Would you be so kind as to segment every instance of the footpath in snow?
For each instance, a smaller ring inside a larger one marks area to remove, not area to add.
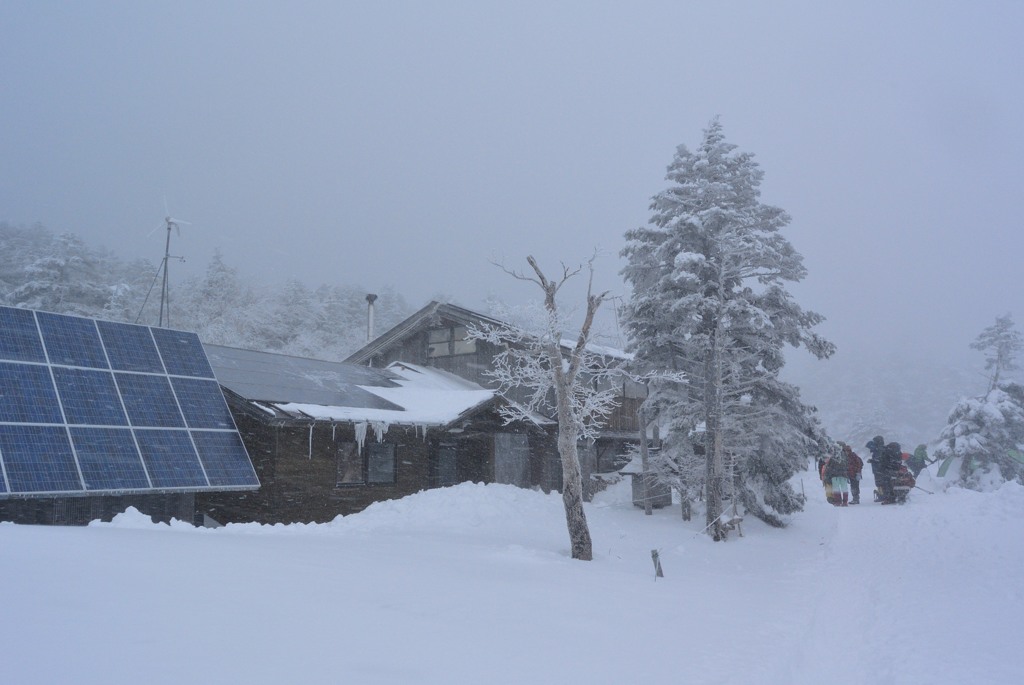
[[[0,629],[5,683],[418,683],[631,683],[686,682],[720,684],[1014,684],[1024,682],[1021,570],[1024,566],[1024,488],[1011,483],[990,494],[956,490],[930,495],[916,491],[906,506],[863,505],[839,509],[826,504],[813,476],[806,475],[807,508],[783,531],[746,520],[743,537],[716,544],[700,533],[702,522],[682,523],[677,507],[646,516],[629,502],[628,482],[599,495],[587,510],[594,540],[594,562],[571,561],[560,497],[506,486],[465,484],[379,504],[326,525],[290,526],[235,525],[215,530],[153,524],[137,513],[80,529],[0,524],[0,586],[5,589]],[[655,581],[650,550],[659,549],[666,576]]]

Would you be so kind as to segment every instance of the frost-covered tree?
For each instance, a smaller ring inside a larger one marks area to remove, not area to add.
[[[592,560],[592,542],[583,505],[582,478],[578,455],[578,441],[595,437],[603,421],[615,407],[617,396],[614,386],[600,383],[601,377],[611,372],[604,358],[589,351],[588,347],[594,318],[607,293],[594,294],[588,282],[585,317],[577,335],[569,342],[562,337],[566,326],[557,298],[560,289],[581,270],[563,267],[558,279],[548,279],[531,255],[526,259],[534,273],[506,272],[518,279],[535,283],[543,291],[544,321],[536,330],[527,330],[516,325],[484,326],[472,329],[469,335],[505,348],[495,359],[491,376],[497,381],[499,394],[511,400],[501,408],[504,419],[509,422],[519,420],[532,421],[537,412],[547,413],[553,395],[558,425],[557,443],[562,467],[562,494],[573,559]]]
[[[236,270],[224,261],[222,254],[218,248],[212,257],[202,278],[187,279],[178,289],[174,298],[175,312],[174,326],[194,331],[205,342],[214,344],[245,347],[251,346],[257,326],[250,315],[259,308],[259,304],[251,288],[243,284]]]
[[[1018,480],[1024,483],[1024,464],[1020,453],[1024,450],[1024,386],[1005,380],[1005,373],[1016,369],[1016,356],[1022,347],[1022,340],[1009,315],[996,318],[996,323],[981,333],[971,347],[986,354],[986,369],[992,373],[988,390],[984,396],[961,399],[951,411],[947,425],[940,436],[941,443],[934,453],[936,458],[945,461],[959,460],[959,483],[974,488],[982,487],[987,481]]]
[[[153,266],[144,260],[125,262],[106,250],[91,248],[78,237],[70,233],[54,234],[42,226],[20,227],[0,222],[0,303],[55,312],[133,321],[143,301],[153,273]]]
[[[933,455],[940,460],[959,460],[959,482],[969,488],[980,488],[989,482],[1015,479],[1024,483],[1024,466],[1018,458],[1024,447],[1024,387],[1016,383],[1004,383],[982,396],[960,400],[950,413],[949,422],[940,435],[941,443]]]
[[[1015,360],[1017,355],[1024,346],[1020,333],[1016,329],[1010,314],[997,318],[995,323],[983,331],[969,347],[984,352],[986,359],[986,370],[991,371],[989,390],[997,388],[1004,373],[1018,369]]]
[[[784,210],[760,202],[762,172],[751,154],[740,152],[725,139],[717,119],[705,130],[702,142],[695,152],[679,145],[666,177],[673,185],[652,198],[650,224],[627,232],[623,255],[628,261],[622,273],[633,289],[622,315],[638,365],[688,373],[688,384],[655,384],[650,401],[668,427],[667,448],[682,468],[701,451],[708,532],[716,539],[723,538],[723,499],[727,486],[738,484],[738,495],[752,504],[751,512],[773,521],[801,505],[786,482],[818,445],[811,409],[799,402],[797,390],[777,381],[784,363],[783,347],[803,345],[819,359],[831,355],[835,347],[811,331],[824,317],[797,306],[785,285],[802,279],[806,273],[801,257],[780,231],[790,220]],[[700,439],[702,451],[693,446]]]
[[[89,249],[79,237],[64,232],[55,238],[44,252],[25,265],[21,284],[9,294],[9,301],[18,306],[55,312],[85,315],[91,315],[103,310],[112,293],[111,285],[105,268],[108,256]]]

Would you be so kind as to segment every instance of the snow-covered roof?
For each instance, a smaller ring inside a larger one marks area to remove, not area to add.
[[[634,359],[634,354],[615,348],[590,342],[588,342],[585,347],[588,352],[603,357],[630,361]],[[560,340],[560,345],[567,350],[575,349],[576,341],[571,339],[564,338]]]
[[[362,388],[375,386],[392,387],[397,385],[393,375],[383,370],[356,365],[208,344],[203,344],[216,377],[222,386],[248,400],[270,403],[294,403],[331,406],[368,407],[383,409],[400,409]]]
[[[274,417],[391,425],[445,426],[493,401],[494,392],[442,370],[397,361],[385,369],[376,369],[353,364],[301,358],[284,355],[212,345],[204,345],[216,376],[222,386]]]
[[[291,403],[275,404],[276,408],[289,413],[299,413],[317,419],[325,420],[432,426],[445,426],[493,401],[495,393],[443,370],[396,361],[385,369],[395,376],[395,387],[361,386],[363,390],[379,398],[395,408],[331,406]]]

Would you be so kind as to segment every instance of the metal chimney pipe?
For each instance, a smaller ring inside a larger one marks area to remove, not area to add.
[[[374,303],[378,296],[372,293],[366,295],[366,300],[368,304],[367,335],[367,342],[372,341],[374,336]]]

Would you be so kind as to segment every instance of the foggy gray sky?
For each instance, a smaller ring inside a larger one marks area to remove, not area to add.
[[[794,290],[802,304],[830,318],[821,331],[844,347],[879,343],[960,351],[997,316],[1011,311],[1024,322],[1020,265],[1020,163],[1024,155],[1022,101],[1024,2],[683,3],[511,2],[255,3],[7,2],[0,14],[0,220],[71,231],[124,255],[160,260],[165,196],[172,214],[194,223],[172,245],[189,263],[172,266],[172,278],[201,272],[216,248],[247,277],[276,282],[295,276],[309,283],[393,284],[415,307],[441,292],[470,307],[490,293],[514,303],[537,295],[487,262],[491,256],[520,267],[529,252],[553,268],[559,259],[577,263],[599,248],[597,284],[623,294],[618,254],[626,230],[647,222],[649,197],[666,187],[664,172],[679,142],[694,148],[709,120],[719,114],[728,140],[755,155],[766,174],[762,200],[785,208],[794,219],[785,233],[805,258],[810,276]]]

